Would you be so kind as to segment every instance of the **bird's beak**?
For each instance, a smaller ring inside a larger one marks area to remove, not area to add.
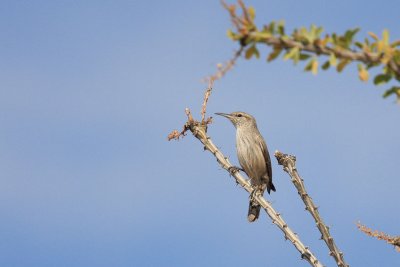
[[[214,113],[217,115],[225,117],[229,119],[231,119],[232,116],[230,114],[222,113]]]

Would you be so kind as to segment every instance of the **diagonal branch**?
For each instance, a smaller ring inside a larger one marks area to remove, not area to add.
[[[277,159],[279,164],[283,166],[283,170],[290,175],[291,179],[303,201],[306,206],[306,210],[308,210],[314,219],[318,228],[322,235],[322,239],[324,240],[330,251],[330,255],[334,258],[337,263],[338,267],[347,267],[349,266],[345,261],[342,253],[336,245],[334,240],[329,231],[329,227],[325,225],[319,213],[317,208],[308,194],[306,190],[304,185],[303,180],[299,175],[297,171],[296,165],[296,159],[293,155],[284,154],[276,150],[275,155]]]
[[[376,74],[373,80],[375,85],[380,85],[385,84],[392,80],[400,81],[400,39],[390,43],[390,35],[387,29],[383,30],[381,39],[374,33],[368,32],[369,37],[362,41],[356,41],[355,36],[359,30],[358,28],[348,30],[343,34],[332,33],[332,34],[327,33],[322,38],[323,28],[311,25],[309,29],[302,27],[293,30],[292,33],[286,33],[284,21],[276,22],[272,21],[259,29],[255,22],[255,9],[251,6],[246,6],[243,0],[238,0],[238,4],[233,4],[229,5],[222,0],[222,4],[229,13],[230,18],[235,29],[233,31],[228,29],[228,37],[232,40],[239,43],[241,47],[245,47],[245,58],[249,59],[253,57],[260,58],[260,53],[256,45],[265,45],[269,46],[273,49],[266,60],[271,61],[277,59],[282,52],[286,53],[283,57],[284,60],[291,60],[296,64],[301,61],[307,61],[304,71],[310,71],[317,75],[319,63],[318,57],[322,55],[330,57],[320,66],[324,71],[334,66],[339,73],[351,62],[357,62],[358,74],[361,81],[367,81],[370,76],[369,69],[382,66],[380,73]],[[400,85],[395,85],[385,91],[383,96],[385,98],[394,94],[400,102]],[[236,11],[240,8],[241,11]]]
[[[271,204],[263,196],[258,193],[253,198],[261,205],[273,222],[284,234],[285,238],[291,241],[294,246],[300,253],[302,258],[308,261],[312,267],[321,267],[323,266],[319,260],[313,255],[309,248],[304,245],[299,238],[291,229],[283,219],[281,215],[275,211]],[[209,151],[216,157],[217,161],[224,169],[229,171],[233,166],[229,161],[216,146],[206,132],[207,130],[207,124],[195,121],[191,115],[190,111],[186,108],[186,113],[188,117],[188,121],[185,127],[192,132],[195,137],[204,145],[204,149]],[[253,189],[249,182],[238,172],[233,172],[232,175],[240,186],[244,188],[247,192],[252,193]]]
[[[364,225],[363,225],[359,222],[357,225],[358,229],[366,234],[366,235],[374,237],[378,239],[379,240],[383,240],[392,245],[395,246],[396,249],[399,253],[400,251],[400,236],[391,236],[381,231],[373,230],[370,228]]]
[[[263,39],[266,44],[272,46],[278,46],[287,50],[294,48],[305,51],[320,55],[321,54],[329,56],[333,53],[338,58],[345,59],[353,61],[360,61],[368,64],[379,63],[383,55],[369,52],[359,52],[326,46],[323,46],[317,43],[304,44],[298,41],[293,40],[289,38],[285,38],[272,36],[270,36]],[[397,65],[393,65],[393,71],[397,72],[398,75],[400,75],[400,71]],[[249,36],[253,36],[253,33],[250,33]]]

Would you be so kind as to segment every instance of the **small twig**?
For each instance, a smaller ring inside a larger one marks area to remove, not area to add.
[[[220,79],[226,75],[226,73],[230,71],[234,66],[238,58],[239,58],[243,51],[243,46],[241,46],[240,49],[235,52],[233,56],[229,61],[224,64],[218,64],[216,73],[205,78],[205,82],[206,80],[208,82],[208,86],[205,92],[201,112],[201,122],[205,124],[205,117],[207,105],[210,96],[213,88],[214,82]],[[210,118],[206,119],[210,121]]]
[[[201,111],[201,122],[204,123],[205,119],[206,109],[208,101],[212,91],[214,81],[213,79],[209,79],[208,84],[208,86],[205,92],[204,97],[204,98]]]
[[[289,174],[292,182],[295,186],[298,191],[298,193],[306,206],[306,210],[308,210],[314,219],[318,228],[322,235],[322,239],[324,240],[330,251],[330,255],[334,258],[336,262],[339,267],[347,267],[349,266],[345,261],[342,253],[336,245],[334,240],[329,231],[329,229],[323,221],[319,213],[317,208],[308,194],[306,190],[304,185],[303,180],[299,175],[296,168],[296,159],[293,155],[284,154],[276,150],[275,156],[278,161],[279,165],[283,165],[283,170]]]
[[[269,202],[262,196],[260,194],[256,194],[254,198],[263,208],[276,226],[284,233],[285,239],[290,240],[295,247],[300,253],[302,258],[308,261],[313,267],[323,267],[321,263],[301,241],[298,236],[294,233],[284,220],[280,214],[276,212]],[[186,124],[188,128],[199,141],[203,144],[205,149],[209,151],[216,157],[217,161],[223,168],[229,172],[230,168],[233,166],[212,141],[210,137],[207,135],[206,130],[207,126],[200,122],[194,121],[191,115],[187,108],[186,113],[189,119]],[[237,184],[241,185],[247,192],[251,193],[253,192],[253,188],[249,182],[238,172],[232,173],[232,175],[235,179]]]
[[[224,64],[218,64],[218,69],[215,74],[209,76],[204,80],[208,82],[208,86],[205,92],[201,110],[201,123],[205,125],[212,123],[212,118],[210,117],[206,119],[206,110],[208,101],[212,91],[214,82],[222,78],[229,71],[233,68],[237,60],[241,55],[243,51],[243,47],[239,47],[241,48],[235,52],[233,57],[229,61]],[[171,139],[177,140],[181,137],[185,136],[188,129],[186,123],[182,131],[174,130],[167,136],[168,141],[173,140]],[[188,107],[185,111],[190,113]],[[193,120],[192,116],[190,120]]]
[[[366,235],[374,237],[378,239],[379,240],[385,240],[387,243],[392,245],[395,246],[396,249],[399,253],[400,251],[400,236],[394,237],[388,235],[383,232],[380,232],[376,230],[371,230],[373,229],[366,227],[368,226],[362,225],[359,221],[357,224],[358,229],[366,234]]]
[[[227,63],[221,64],[222,63],[217,64],[217,70],[214,74],[209,76],[204,79],[209,82],[211,81],[211,84],[215,83],[213,82],[220,79],[225,76],[227,72],[228,72],[233,68],[236,63],[237,60],[241,55],[244,49],[244,46],[241,46],[234,54],[232,58],[226,62]]]

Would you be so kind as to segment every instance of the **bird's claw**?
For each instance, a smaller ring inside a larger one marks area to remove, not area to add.
[[[243,170],[244,169],[235,166],[231,166],[227,169],[231,176],[233,176],[233,174],[241,170],[242,172]]]
[[[250,201],[251,201],[253,202],[255,198],[256,195],[260,193],[260,189],[257,187],[253,187],[253,191],[251,192],[249,197]]]

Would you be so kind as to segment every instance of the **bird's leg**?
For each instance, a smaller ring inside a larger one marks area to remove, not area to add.
[[[262,192],[262,188],[261,190],[260,186],[256,185],[254,186],[253,187],[253,191],[251,192],[249,197],[251,202],[253,202],[256,195]]]
[[[230,166],[232,167],[228,167],[227,171],[228,170],[231,176],[232,174],[232,177],[234,173],[239,171],[243,171],[244,173],[244,169],[240,168],[236,166]]]

